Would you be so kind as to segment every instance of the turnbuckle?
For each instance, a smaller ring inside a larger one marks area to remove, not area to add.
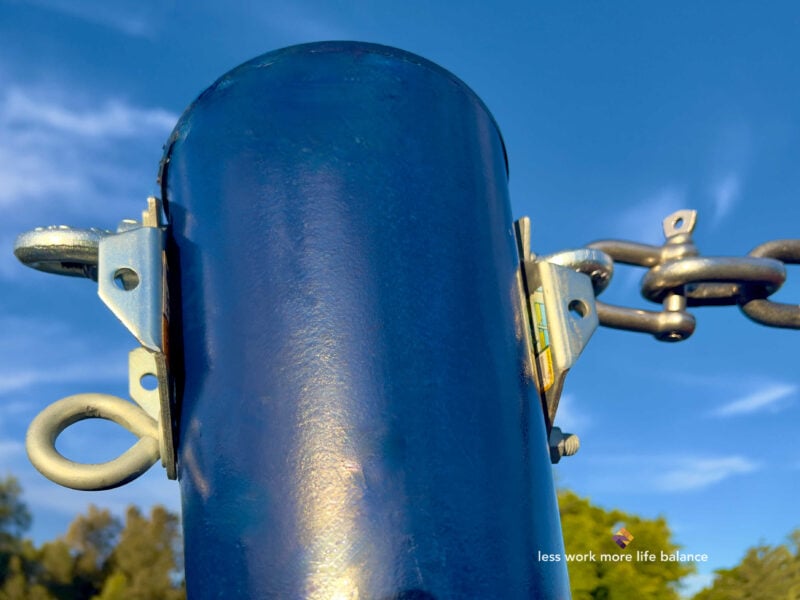
[[[98,490],[114,488],[131,481],[146,471],[160,458],[170,479],[177,479],[174,410],[174,385],[170,373],[167,353],[168,309],[169,305],[165,245],[167,228],[161,217],[161,203],[156,197],[149,197],[141,221],[123,220],[115,232],[97,229],[75,229],[63,226],[41,228],[21,234],[15,244],[15,255],[25,265],[48,273],[89,278],[97,281],[99,297],[142,345],[129,354],[129,392],[133,402],[105,394],[79,394],[59,400],[42,411],[31,423],[26,438],[26,449],[30,460],[41,473],[58,484],[79,490]],[[98,464],[76,463],[64,457],[55,448],[55,440],[69,425],[92,417],[116,422],[140,439],[131,448],[113,460]],[[143,382],[153,377],[157,384],[150,390]]]

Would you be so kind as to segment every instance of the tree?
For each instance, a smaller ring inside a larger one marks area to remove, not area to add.
[[[154,507],[149,518],[145,517],[134,506],[128,509],[124,528],[119,520],[107,510],[91,506],[85,515],[79,515],[70,525],[66,534],[37,548],[33,543],[22,538],[31,521],[30,514],[21,499],[21,488],[16,480],[10,477],[0,482],[0,600],[184,600],[185,594],[181,574],[179,518],[162,507]]]
[[[787,544],[775,546],[761,545],[749,549],[740,563],[733,568],[717,570],[712,587],[699,591],[692,600],[800,600],[800,528],[790,534]]]
[[[18,550],[23,535],[31,525],[31,515],[21,498],[22,491],[17,479],[11,476],[6,476],[0,483],[0,573],[6,572],[12,555]]]
[[[644,597],[650,600],[678,600],[677,587],[681,578],[694,571],[694,563],[661,560],[661,552],[671,554],[680,548],[671,541],[671,533],[664,518],[649,520],[617,510],[606,510],[597,506],[569,491],[559,491],[559,503],[566,555],[595,552],[595,561],[567,561],[573,600],[639,600]],[[623,550],[613,542],[612,534],[622,525],[634,535],[634,540],[628,548]],[[656,555],[654,562],[634,560],[636,550],[647,550]]]
[[[46,587],[36,582],[34,573],[38,572],[38,551],[29,540],[24,540],[19,548],[19,552],[10,558],[9,567],[5,574],[5,579],[0,589],[0,600],[57,600],[55,596],[51,595]]]
[[[113,552],[110,563],[112,571],[96,600],[180,600],[186,596],[182,585],[178,586],[174,582],[182,566],[176,557],[180,555],[179,543],[180,535],[178,518],[161,507],[157,506],[152,509],[150,519],[146,519],[136,507],[128,507],[125,527]]]
[[[31,516],[27,507],[21,499],[22,491],[17,479],[12,476],[6,476],[0,483],[0,543],[6,543],[11,540],[17,540],[27,531],[31,523]]]
[[[6,476],[0,483],[0,600],[5,600],[11,594],[20,595],[17,590],[25,587],[25,578],[22,561],[19,555],[23,547],[22,536],[28,529],[31,523],[31,515],[21,498],[22,491],[17,479],[11,476]]]
[[[87,515],[76,517],[65,536],[43,546],[40,555],[41,571],[37,579],[59,600],[181,600],[186,597],[182,582],[177,582],[179,562],[176,558],[180,533],[178,517],[159,506],[153,508],[150,519],[143,516],[136,507],[128,507],[124,528],[108,511],[91,506]]]
[[[87,515],[80,515],[71,523],[65,536],[43,545],[38,556],[39,568],[35,580],[43,584],[57,598],[67,600],[88,599],[100,592],[111,569],[109,562],[122,524],[107,510],[90,505]]]

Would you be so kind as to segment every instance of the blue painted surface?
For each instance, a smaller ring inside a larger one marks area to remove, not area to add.
[[[460,80],[426,60],[395,49],[369,44],[337,42],[298,46],[263,55],[223,76],[186,111],[169,142],[162,173],[163,193],[175,237],[173,287],[177,290],[172,341],[182,395],[179,459],[189,598],[290,598],[361,599],[568,598],[565,563],[538,563],[537,554],[563,551],[542,413],[526,364],[517,281],[518,266],[507,189],[507,170],[501,136],[486,107]]]

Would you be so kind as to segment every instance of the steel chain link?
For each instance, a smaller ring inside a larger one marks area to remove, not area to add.
[[[688,338],[695,330],[696,318],[687,311],[687,307],[738,305],[747,317],[759,323],[773,327],[800,329],[800,304],[777,303],[769,299],[786,281],[786,264],[800,264],[800,239],[774,240],[756,247],[746,257],[702,257],[691,239],[698,215],[695,210],[679,210],[663,220],[663,229],[666,240],[662,247],[620,240],[598,240],[586,246],[609,256],[608,264],[620,263],[648,268],[641,285],[642,296],[649,301],[662,304],[660,311],[638,309],[608,304],[598,300],[596,306],[600,324],[607,327],[649,333],[663,341],[680,341]],[[592,264],[589,268],[581,264],[573,266],[596,279],[610,280],[612,267],[599,275],[600,264]],[[558,254],[546,259],[557,262]],[[603,291],[596,288],[596,295]]]

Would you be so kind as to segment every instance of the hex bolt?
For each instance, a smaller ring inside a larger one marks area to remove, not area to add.
[[[578,436],[574,434],[564,432],[558,427],[553,427],[550,434],[549,441],[551,464],[557,464],[563,456],[571,456],[577,453],[580,447],[580,441]]]

